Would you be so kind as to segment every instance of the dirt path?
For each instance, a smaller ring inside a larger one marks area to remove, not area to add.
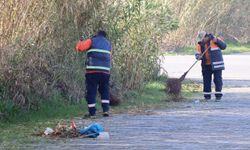
[[[42,143],[33,145],[25,145],[25,149],[29,148],[32,149],[56,149],[60,150],[73,149],[109,150],[112,149],[116,150],[120,149],[145,150],[155,149],[160,150],[173,149],[202,150],[200,149],[214,150],[229,149],[250,150],[250,84],[242,87],[236,87],[232,84],[232,88],[226,88],[224,99],[220,102],[214,102],[213,100],[206,102],[201,102],[197,103],[193,102],[189,103],[180,103],[179,108],[164,110],[158,110],[154,111],[149,115],[128,115],[130,114],[115,115],[106,119],[97,119],[96,122],[102,123],[111,136],[109,140],[78,139],[50,141],[49,143]],[[76,124],[90,122],[85,120],[79,119]],[[235,81],[231,83],[238,83]]]

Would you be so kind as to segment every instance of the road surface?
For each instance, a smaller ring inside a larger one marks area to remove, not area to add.
[[[125,150],[123,149],[132,150],[204,150],[250,150],[250,87],[233,87],[226,89],[224,99],[220,102],[214,102],[214,100],[204,102],[180,103],[178,108],[159,110],[154,110],[147,115],[141,115],[119,114],[113,116],[106,119],[98,119],[93,121],[89,120],[76,119],[78,124],[86,124],[94,122],[98,122],[102,124],[106,130],[110,135],[110,139],[104,140],[82,139],[73,139],[59,140],[48,142],[35,143],[23,145],[21,148],[26,149],[71,150],[82,150],[80,149],[89,150]]]
[[[225,55],[224,58],[225,65],[226,69],[223,72],[223,78],[227,80],[250,80],[250,55]],[[194,56],[188,56],[167,56],[161,57],[161,65],[164,69],[168,71],[169,78],[170,77],[180,77],[184,72],[188,70],[188,69],[195,61],[195,60]],[[186,77],[189,78],[197,79],[201,79],[201,62],[198,62],[190,72],[188,73]]]

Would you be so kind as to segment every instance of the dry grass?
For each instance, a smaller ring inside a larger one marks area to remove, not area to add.
[[[206,1],[208,0],[169,0],[168,3],[172,11],[174,16],[179,19],[179,28],[175,31],[168,35],[164,43],[164,47],[170,49],[168,50],[173,50],[180,47],[188,46],[193,45],[197,42],[196,37],[198,31],[204,30],[211,33],[214,33],[215,35],[220,34],[227,40],[234,41],[232,42],[246,43],[250,41],[250,30],[249,26],[250,18],[250,12],[249,10],[250,4],[248,0],[238,0],[233,1],[223,0],[218,1],[214,0]]]
[[[0,2],[0,60],[0,84],[1,100],[13,100],[16,104],[28,109],[39,109],[40,102],[55,94],[61,94],[66,100],[77,103],[84,98],[84,68],[85,54],[79,54],[74,51],[74,45],[81,35],[87,38],[91,37],[97,30],[102,29],[106,30],[113,45],[113,63],[111,87],[114,94],[120,97],[128,90],[142,88],[145,80],[149,80],[153,76],[157,74],[157,62],[161,37],[169,31],[175,28],[166,3],[162,0],[152,1],[123,0],[119,1],[81,0],[72,1],[66,0],[46,0],[42,1],[38,0],[8,0],[4,0]]]

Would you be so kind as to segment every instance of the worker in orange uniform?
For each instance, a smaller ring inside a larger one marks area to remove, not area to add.
[[[86,76],[85,74],[86,80],[86,101],[87,99],[89,113],[84,116],[90,118],[95,118],[96,114],[96,101],[97,89],[101,95],[101,100],[103,111],[103,116],[108,118],[109,114],[109,107],[110,99],[109,101],[110,96],[109,85],[110,78],[111,60],[111,52],[112,46],[110,42],[106,37],[107,37],[107,35],[105,31],[98,31],[97,35],[91,38],[85,40],[84,41],[82,37],[79,42],[76,45],[76,50],[80,52],[87,52],[86,69]]]
[[[216,100],[220,100],[223,97],[222,90],[223,83],[222,78],[222,72],[225,68],[222,54],[221,50],[227,49],[226,48],[226,44],[223,40],[205,32],[206,31],[201,31],[200,33],[199,31],[197,38],[198,38],[198,42],[196,50],[197,50],[196,55],[195,53],[196,59],[202,60],[201,66],[202,66],[203,83],[203,87],[204,97],[207,100],[211,99],[211,91],[212,93],[211,86],[212,76],[213,74],[215,86],[215,94]],[[205,56],[201,57],[203,52],[205,52]],[[204,50],[208,49],[206,52]]]

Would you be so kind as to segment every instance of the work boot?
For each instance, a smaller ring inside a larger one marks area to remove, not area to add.
[[[104,112],[103,115],[103,117],[109,117],[109,113],[108,112]]]
[[[96,119],[96,116],[95,115],[91,115],[88,113],[89,114],[85,114],[83,117],[83,119]]]
[[[206,100],[210,100],[211,98],[211,96],[205,96],[204,99]]]
[[[214,101],[219,102],[220,101],[222,97],[218,97],[220,96],[216,97],[216,100]]]

